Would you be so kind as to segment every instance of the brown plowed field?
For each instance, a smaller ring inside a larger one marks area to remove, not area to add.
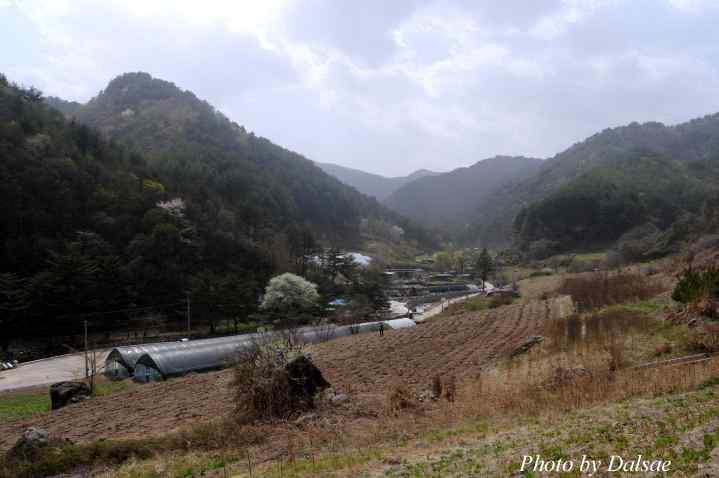
[[[382,338],[375,333],[346,337],[311,347],[312,357],[335,389],[347,391],[358,406],[376,407],[394,387],[401,384],[416,391],[428,389],[433,376],[455,376],[459,379],[475,375],[498,359],[504,357],[528,336],[538,333],[543,320],[568,313],[569,304],[561,299],[506,306],[481,313],[469,313],[432,320],[413,328],[386,332]],[[161,434],[196,423],[219,418],[231,410],[232,397],[228,385],[231,379],[230,370],[184,377],[179,379],[137,387],[109,396],[100,397],[31,419],[0,424],[0,449],[9,448],[27,426],[39,426],[49,430],[51,435],[82,442],[103,438],[138,438]]]

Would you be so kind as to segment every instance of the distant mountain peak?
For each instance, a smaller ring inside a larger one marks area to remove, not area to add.
[[[132,72],[122,74],[116,77],[109,82],[103,93],[108,96],[123,97],[136,101],[142,99],[148,99],[155,100],[168,98],[188,93],[171,82],[156,78],[145,72]]]
[[[381,201],[386,198],[399,188],[408,183],[423,177],[439,174],[425,169],[420,169],[406,176],[388,177],[330,163],[322,163],[316,162],[316,165],[326,172],[348,185],[367,195],[372,196]]]

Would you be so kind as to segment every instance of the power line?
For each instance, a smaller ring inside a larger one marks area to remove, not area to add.
[[[59,318],[78,317],[85,317],[99,315],[104,315],[125,312],[130,312],[161,308],[180,305],[184,305],[186,302],[178,302],[174,303],[162,304],[147,306],[121,309],[106,311],[91,312],[78,314],[70,314],[60,315]]]

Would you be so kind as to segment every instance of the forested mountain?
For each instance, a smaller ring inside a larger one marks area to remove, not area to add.
[[[643,229],[664,231],[681,219],[698,213],[706,199],[713,194],[719,159],[719,115],[713,115],[674,126],[666,126],[659,123],[631,124],[627,126],[605,130],[546,161],[534,175],[516,184],[501,187],[477,209],[475,223],[465,236],[467,241],[506,246],[514,237],[520,247],[539,256],[570,249],[610,244],[636,226],[649,225]]]
[[[205,270],[241,270],[248,275],[237,286],[245,284],[268,266],[255,246],[201,234],[192,219],[186,215],[181,201],[170,201],[175,196],[156,177],[145,159],[103,139],[90,128],[67,122],[59,112],[47,106],[38,91],[21,89],[10,84],[0,75],[0,198],[3,205],[0,223],[2,242],[2,268],[0,272],[0,343],[19,335],[28,337],[40,332],[55,335],[79,333],[82,314],[120,309],[127,307],[175,302],[190,288],[190,275],[201,259]],[[104,322],[109,326],[119,317],[110,313]]]
[[[82,104],[78,102],[73,101],[69,101],[53,96],[48,97],[44,98],[45,103],[63,113],[67,117],[71,117],[75,115],[82,106]]]
[[[77,120],[98,129],[109,137],[149,157],[158,175],[170,181],[179,193],[203,201],[203,213],[217,231],[240,227],[241,233],[257,239],[292,225],[309,227],[318,239],[323,239],[339,245],[358,247],[363,219],[389,227],[396,225],[403,228],[408,240],[431,241],[423,231],[381,205],[375,200],[362,195],[327,174],[299,154],[284,149],[232,122],[206,102],[166,81],[153,78],[148,73],[127,73],[111,81],[105,90],[76,112]]]
[[[401,187],[385,200],[385,204],[402,214],[430,226],[456,233],[464,228],[475,216],[476,209],[484,197],[491,199],[491,194],[499,185],[514,182],[528,177],[536,172],[542,163],[539,159],[520,157],[498,156],[480,161],[469,167],[459,168],[449,172],[418,179]]]
[[[335,177],[344,183],[353,187],[363,193],[382,201],[395,191],[404,185],[422,177],[438,175],[438,173],[423,169],[418,170],[406,176],[398,177],[385,177],[380,175],[369,173],[363,171],[334,164],[316,162],[315,164],[327,173]]]
[[[73,111],[68,120],[35,90],[18,88],[0,75],[0,139],[2,262],[0,273],[0,326],[6,339],[22,329],[23,336],[32,336],[34,328],[45,333],[79,333],[83,317],[100,318],[101,327],[111,327],[114,320],[127,320],[127,314],[110,312],[136,307],[169,307],[163,314],[183,313],[186,297],[193,298],[193,317],[199,320],[213,308],[225,315],[244,317],[254,309],[267,278],[280,271],[302,271],[305,258],[323,246],[359,246],[363,238],[430,243],[432,238],[395,213],[322,172],[313,163],[239,127],[192,94],[142,73],[120,76],[87,105]]]

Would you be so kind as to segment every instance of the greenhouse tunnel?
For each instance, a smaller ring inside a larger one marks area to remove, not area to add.
[[[240,351],[254,346],[254,342],[251,337],[246,336],[241,340],[209,343],[205,341],[197,341],[181,342],[179,347],[161,349],[144,354],[137,360],[133,376],[135,381],[144,382],[163,380],[172,377],[181,376],[191,372],[201,372],[220,369],[231,365],[236,359]]]
[[[252,348],[256,343],[256,339],[267,340],[288,340],[296,344],[314,344],[353,334],[377,331],[382,322],[390,330],[416,326],[412,320],[404,318],[380,322],[370,322],[344,326],[331,325],[303,327],[298,329],[256,334],[238,335],[218,338],[130,347],[121,347],[113,350],[106,361],[106,371],[110,377],[125,378],[132,375],[136,381],[143,382],[155,381],[187,374],[187,373],[221,369],[234,363],[240,350]]]
[[[117,347],[111,350],[106,359],[104,373],[106,377],[112,380],[122,380],[133,376],[135,367],[138,360],[142,355],[147,354],[184,347],[184,344],[194,344],[217,345],[225,343],[232,343],[250,340],[259,334],[245,334],[190,341],[176,341],[136,345]]]

